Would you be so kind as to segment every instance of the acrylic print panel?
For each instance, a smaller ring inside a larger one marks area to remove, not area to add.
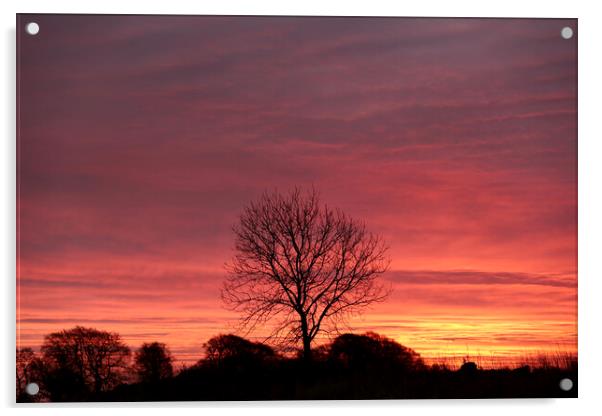
[[[577,21],[573,19],[497,19],[74,15],[21,15],[17,16],[18,159],[17,401],[255,400],[570,397],[577,396],[577,152]]]

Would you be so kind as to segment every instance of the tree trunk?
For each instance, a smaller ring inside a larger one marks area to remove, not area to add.
[[[303,339],[303,355],[305,362],[310,362],[312,358],[311,345],[309,338],[304,336]]]
[[[306,317],[302,316],[301,319],[302,341],[303,343],[303,358],[305,362],[311,362],[311,339],[310,339]]]

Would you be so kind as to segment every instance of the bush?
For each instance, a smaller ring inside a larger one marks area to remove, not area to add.
[[[369,332],[363,335],[353,334],[343,334],[336,338],[330,346],[329,353],[329,359],[334,362],[346,368],[364,369],[373,368],[394,368],[397,370],[414,370],[425,366],[419,354],[413,350],[402,345],[391,339],[372,332]]]
[[[206,355],[204,360],[200,364],[213,366],[228,367],[240,367],[257,365],[273,359],[277,356],[271,347],[264,344],[250,341],[235,335],[229,334],[227,335],[220,335],[212,338],[203,345]]]

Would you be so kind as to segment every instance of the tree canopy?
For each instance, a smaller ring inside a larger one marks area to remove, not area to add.
[[[47,335],[41,348],[44,361],[54,375],[59,377],[59,383],[68,381],[74,385],[83,386],[96,393],[109,390],[121,382],[125,377],[131,350],[122,341],[119,334],[95,329],[76,326],[76,327]]]
[[[211,365],[246,365],[263,362],[270,359],[274,358],[276,355],[274,351],[270,346],[257,342],[253,342],[241,337],[231,334],[214,336],[204,344],[205,354],[205,362]]]
[[[151,343],[145,343],[136,351],[134,368],[140,380],[147,382],[155,383],[162,379],[172,377],[173,373],[173,359],[169,350],[164,343],[153,342]]]
[[[243,211],[238,222],[234,227],[236,254],[228,266],[229,274],[223,290],[223,300],[243,315],[243,322],[250,330],[260,323],[275,321],[273,335],[294,343],[301,341],[305,358],[311,356],[311,344],[320,331],[332,331],[343,318],[375,302],[383,300],[389,292],[376,278],[388,268],[387,249],[380,236],[368,232],[364,224],[351,218],[339,209],[333,209],[321,203],[317,191],[313,189],[306,191],[297,188],[286,194],[277,192],[265,193],[256,201],[250,203]]]
[[[400,369],[409,370],[423,367],[424,363],[419,354],[410,348],[406,347],[387,337],[371,332],[364,334],[355,334],[349,333],[340,335],[333,341],[329,347],[329,359],[341,363],[344,367],[356,368],[379,367],[394,367]]]

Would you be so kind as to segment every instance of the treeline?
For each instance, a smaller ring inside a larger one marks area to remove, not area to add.
[[[133,364],[131,350],[122,340],[119,334],[95,329],[78,327],[46,335],[38,355],[30,348],[18,349],[16,353],[16,387],[17,401],[74,401],[97,397],[103,392],[109,391],[119,385],[136,380],[156,380],[173,375],[173,359],[167,347],[160,343],[143,344],[135,353]],[[29,383],[36,383],[39,389],[35,395],[31,395],[27,388]]]
[[[341,334],[330,343],[314,349],[309,361],[301,351],[297,356],[283,356],[268,345],[248,340],[235,335],[218,335],[204,343],[204,357],[192,366],[175,371],[173,357],[166,345],[158,342],[146,343],[132,352],[117,333],[78,327],[46,335],[39,354],[28,348],[17,350],[17,402],[44,401],[111,401],[230,400],[347,399],[508,397],[575,397],[576,388],[571,392],[561,392],[557,385],[561,377],[572,377],[576,381],[576,368],[534,369],[527,367],[511,370],[481,370],[473,363],[467,362],[457,372],[441,366],[427,366],[417,353],[391,339],[371,332],[364,334]],[[27,388],[29,382],[39,385],[39,392],[32,396]]]

